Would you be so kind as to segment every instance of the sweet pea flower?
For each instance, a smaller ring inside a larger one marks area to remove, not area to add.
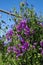
[[[35,45],[33,45],[32,48],[35,49]]]
[[[24,27],[25,29],[27,21],[25,20],[21,20],[20,25],[21,23],[23,29]]]
[[[26,24],[25,30],[24,28],[24,33],[25,35],[29,35],[30,33],[30,29]]]
[[[16,26],[17,32],[21,32],[23,28],[24,29],[26,26],[26,20],[22,20],[19,22],[21,23]]]
[[[42,51],[42,48],[39,48],[40,51]]]
[[[32,44],[36,46],[37,44],[37,42],[35,42]]]
[[[8,54],[9,53],[13,50],[12,47],[13,46],[9,46],[7,49]]]
[[[22,37],[20,40],[23,45],[25,42],[25,41]]]
[[[40,42],[40,46],[43,47],[43,40],[41,41]]]
[[[18,49],[14,46],[9,46],[7,49],[7,51],[8,53],[13,52],[15,53],[17,50]]]
[[[22,28],[21,24],[19,24],[16,26],[17,32],[20,32],[22,30],[21,26]]]
[[[6,35],[7,40],[10,40],[13,35],[14,31],[12,30],[11,30],[7,32]]]
[[[22,53],[23,52],[25,52],[29,47],[29,43],[25,42],[24,45],[21,46]]]

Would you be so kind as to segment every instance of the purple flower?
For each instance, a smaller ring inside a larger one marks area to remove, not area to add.
[[[20,49],[21,48],[21,44],[20,43],[17,45]]]
[[[17,54],[20,54],[20,49],[17,49],[14,45],[13,48],[13,52]]]
[[[24,19],[22,20],[21,21],[21,22],[26,23],[28,22],[26,21],[28,20]]]
[[[42,51],[42,48],[39,48],[40,51]]]
[[[24,28],[26,27],[26,20],[21,20],[20,25],[21,23],[23,29]]]
[[[21,32],[23,28],[24,29],[26,26],[26,20],[22,20],[19,22],[21,23],[16,26],[17,32]]]
[[[22,52],[25,52],[26,50],[24,44],[21,48]]]
[[[16,26],[17,32],[21,32],[22,27],[21,29],[22,26],[19,24]]]
[[[22,38],[20,34],[17,34],[18,39],[21,40]]]
[[[3,44],[5,45],[3,46],[5,46],[11,42],[12,42],[12,39],[8,40],[6,38],[6,42],[5,40]]]
[[[43,47],[43,41],[40,41],[40,46]]]
[[[12,49],[12,46],[10,46],[7,48],[7,52],[10,53]]]
[[[20,40],[23,45],[25,42],[25,41],[22,37]]]
[[[14,52],[17,54],[20,54],[21,53],[20,49],[18,49]]]
[[[21,53],[20,49],[16,49],[15,54],[16,52],[16,57],[18,57],[22,54]]]
[[[40,24],[43,28],[43,22],[40,22]]]
[[[14,46],[9,46],[7,49],[8,54],[9,53],[12,52],[16,54],[16,58],[18,58],[18,57],[23,55],[23,54],[29,47],[29,43],[27,42],[25,42],[24,45],[21,46],[21,44],[16,45],[19,47],[17,48]]]
[[[7,49],[7,51],[8,53],[13,52],[14,52],[18,49],[14,46],[9,46]]]
[[[32,44],[36,46],[37,44],[37,42],[35,42]]]
[[[18,39],[20,37],[22,36],[19,34],[17,34]]]
[[[23,30],[29,31],[31,29],[26,25],[25,29]]]
[[[16,53],[16,55],[17,60],[20,55],[19,52],[17,55]]]
[[[30,46],[28,42],[24,42],[26,43],[24,45],[27,50],[29,46]]]
[[[18,34],[17,35],[22,44],[26,43],[25,42],[25,40],[20,36],[22,35]]]
[[[17,49],[16,46],[13,46],[13,52],[15,53]]]
[[[13,35],[14,31],[12,30],[11,30],[7,32],[6,35],[7,40],[10,40]]]
[[[29,34],[29,32],[24,32],[24,34],[28,36]]]
[[[25,35],[29,35],[30,33],[30,29],[26,24],[25,30],[24,28],[24,33]]]
[[[23,56],[23,53],[18,54],[20,53],[16,54],[16,57],[17,61],[19,56]]]
[[[9,33],[10,36],[12,36],[14,32],[13,30],[10,30]]]
[[[22,53],[23,52],[25,52],[29,47],[29,43],[25,42],[25,44],[21,46]]]
[[[32,48],[35,49],[35,46],[33,44]]]

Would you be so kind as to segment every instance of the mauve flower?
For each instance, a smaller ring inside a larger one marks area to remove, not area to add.
[[[32,48],[35,49],[35,46],[33,44]]]
[[[20,53],[20,50],[18,49],[14,46],[9,46],[7,49],[8,54],[9,53],[12,52],[17,54]]]
[[[16,26],[17,32],[21,32],[23,28],[24,29],[26,26],[26,20],[22,20],[19,22],[21,23]]]
[[[7,49],[7,52],[10,53],[11,52],[11,48],[10,45]]]
[[[17,49],[18,48],[14,49],[14,53],[16,54],[16,58],[19,58],[17,57],[22,56],[23,52],[22,54],[20,49],[21,48]]]
[[[21,53],[20,49],[18,49],[14,52],[17,54],[20,54]]]
[[[13,52],[15,53],[17,49],[16,46],[13,46]]]
[[[43,22],[42,22],[40,24],[43,28]]]
[[[13,52],[17,54],[20,53],[20,49],[18,49],[14,46],[11,48],[13,48]]]
[[[25,35],[29,35],[30,33],[30,29],[26,24],[26,27],[24,29],[24,33]]]
[[[22,26],[19,24],[16,26],[17,32],[21,32],[22,27],[21,29]]]
[[[24,32],[24,33],[27,37],[29,34],[29,32]]]
[[[22,38],[20,34],[17,34],[18,39],[21,40]]]
[[[9,41],[13,35],[14,31],[12,30],[11,30],[6,33],[6,37]]]
[[[24,44],[22,47],[21,45],[21,49],[23,53],[26,51]]]
[[[17,55],[16,53],[16,55],[17,60],[20,55],[19,52]]]
[[[10,53],[11,52],[15,52],[16,51],[16,47],[14,46],[10,46],[7,48],[7,52]]]
[[[42,51],[42,48],[39,48],[40,51]]]
[[[37,44],[37,42],[35,42],[32,44],[36,46]]]
[[[10,36],[12,36],[14,32],[13,30],[10,30],[9,33]]]
[[[25,45],[26,49],[28,49],[30,45],[29,44],[28,42],[25,42],[24,47]]]
[[[22,29],[24,29],[26,26],[26,20],[21,20],[20,23],[22,25]]]
[[[24,45],[21,46],[22,53],[23,52],[25,52],[29,47],[29,43],[25,42]]]
[[[25,41],[20,34],[17,34],[18,37],[22,44],[26,43],[25,42]]]
[[[17,58],[18,57],[19,57],[21,53],[20,49],[16,49],[15,53]]]
[[[27,20],[25,19],[24,19],[19,22],[27,23]]]
[[[23,53],[19,53],[21,54],[16,54],[16,58],[17,60],[19,56],[23,56]]]
[[[40,42],[40,46],[43,47],[43,40],[41,41]]]
[[[7,31],[6,35],[8,38],[9,33]]]
[[[21,35],[19,34],[17,34],[17,37],[21,37]]]
[[[25,29],[23,29],[29,31],[31,29],[26,25]]]
[[[20,40],[23,45],[25,42],[25,41],[22,37]]]
[[[7,48],[7,52],[10,53],[11,52],[15,53],[17,58],[20,56],[22,56],[25,51],[29,48],[29,43],[27,42],[25,42],[24,45],[19,44],[17,45],[18,47],[17,49],[16,46],[10,46]]]
[[[20,43],[16,45],[19,46],[17,47],[21,48],[21,44]]]
[[[5,45],[3,46],[5,46],[11,42],[12,42],[12,39],[8,40],[6,38],[6,42],[5,40],[3,44]]]

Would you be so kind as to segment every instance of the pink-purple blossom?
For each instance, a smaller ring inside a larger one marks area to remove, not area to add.
[[[40,41],[40,46],[43,47],[43,41]]]
[[[22,53],[23,52],[25,52],[29,47],[29,43],[25,42],[24,45],[21,46]]]
[[[30,33],[30,29],[26,24],[26,27],[24,29],[24,33],[25,35],[29,35]]]
[[[33,45],[32,48],[35,49],[35,45]]]
[[[37,44],[37,42],[35,42],[32,44],[36,46]]]
[[[26,41],[23,45],[21,44],[16,45],[18,46],[18,48],[15,46],[10,46],[7,48],[7,52],[10,53],[11,52],[16,53],[16,56],[19,56],[25,52],[29,47],[29,43],[27,42]]]
[[[6,33],[6,37],[9,41],[10,40],[14,32],[15,31],[11,30]]]
[[[23,28],[24,29],[26,26],[26,20],[22,20],[19,22],[21,23],[16,26],[17,32],[21,32]]]

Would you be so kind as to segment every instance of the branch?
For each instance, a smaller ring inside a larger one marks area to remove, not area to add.
[[[3,10],[0,9],[0,12],[6,13],[6,14],[17,17],[22,18],[21,16],[11,13],[7,11]]]
[[[20,18],[22,18],[22,16],[17,15],[4,10],[1,10],[0,8],[0,12],[6,13],[7,14],[13,16]],[[38,24],[39,26],[43,27],[43,26],[42,26]]]

